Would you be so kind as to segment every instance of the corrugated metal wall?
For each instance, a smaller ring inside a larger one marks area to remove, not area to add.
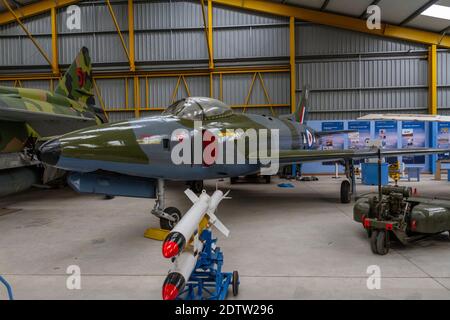
[[[352,119],[368,113],[381,111],[398,112],[426,113],[428,108],[428,75],[427,48],[421,45],[387,38],[383,38],[311,24],[301,24],[296,27],[296,45],[298,85],[298,92],[306,84],[311,90],[310,117],[315,120],[338,119]]]
[[[309,85],[311,92],[310,115],[311,119],[350,119],[372,111],[389,111],[422,113],[427,111],[427,90],[428,76],[426,54],[427,48],[422,45],[315,25],[297,22],[296,31],[297,78],[297,95],[304,85]],[[199,1],[135,1],[136,64],[140,70],[196,69],[207,69],[208,56]],[[289,22],[287,18],[255,13],[215,5],[213,9],[214,43],[214,58],[217,66],[288,65],[289,51]],[[126,56],[104,1],[85,1],[80,4],[82,21],[80,30],[71,31],[66,26],[67,9],[58,9],[58,26],[59,60],[61,65],[69,65],[82,45],[89,47],[96,70],[105,69],[126,70],[128,65]],[[97,82],[107,108],[118,110],[132,109],[136,103],[142,108],[167,106],[171,101],[178,77],[148,78],[148,90],[145,78],[140,79],[140,101],[133,101],[133,81],[129,78],[127,91],[124,79],[102,79]],[[12,69],[39,70],[50,70],[44,59],[17,25],[0,26],[0,72],[7,73]],[[219,75],[213,75],[213,95],[232,105],[240,106],[245,103],[254,73],[244,74],[224,74],[222,81],[223,93],[219,92],[220,84]],[[289,72],[262,74],[272,104],[287,105],[290,101]],[[448,75],[450,54],[442,51],[438,52],[439,99],[440,113],[446,114],[450,109],[450,79]],[[49,14],[25,20],[25,24],[51,57],[51,28]],[[209,76],[186,77],[191,95],[210,95]],[[128,22],[126,1],[111,1],[126,42],[128,40],[127,26]],[[257,78],[248,104],[268,104],[260,82]],[[134,116],[133,111],[111,112],[111,119],[116,120]],[[49,81],[32,81],[21,85],[49,89]],[[182,83],[174,98],[180,98],[188,93]],[[248,112],[269,113],[269,108],[248,108]],[[289,107],[276,107],[275,111],[280,114],[289,113]],[[142,111],[141,115],[153,114],[155,111]]]

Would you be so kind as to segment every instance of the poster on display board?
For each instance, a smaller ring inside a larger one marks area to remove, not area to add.
[[[450,122],[440,122],[436,125],[438,125],[437,140],[437,148],[442,149],[448,149],[450,146],[450,137],[449,133],[450,129]],[[450,159],[450,157],[446,154],[439,154],[438,157],[439,160],[446,160]]]
[[[375,121],[375,140],[380,140],[383,149],[394,149],[398,148],[397,121]],[[393,163],[397,162],[397,157],[389,157],[385,159],[389,163]]]
[[[425,123],[416,121],[402,121],[402,149],[415,148],[425,148],[426,142]],[[420,156],[403,156],[403,162],[406,164],[425,164],[425,156],[424,155]]]
[[[322,150],[344,150],[344,134],[334,134],[332,135],[326,135],[321,137],[320,145]],[[329,131],[337,131],[344,130],[344,122],[322,122],[322,131],[326,132]],[[323,162],[323,165],[334,165],[335,162]]]
[[[370,121],[350,121],[348,124],[348,130],[354,130],[357,132],[352,132],[348,134],[349,144],[349,149],[357,149],[355,150],[366,148],[366,147],[371,139],[371,125]],[[360,164],[363,160],[356,160],[353,162],[357,165]]]
[[[370,121],[350,121],[348,124],[348,129],[357,131],[348,134],[349,142],[349,149],[361,149],[366,148],[366,146],[370,140],[371,136],[370,127]]]

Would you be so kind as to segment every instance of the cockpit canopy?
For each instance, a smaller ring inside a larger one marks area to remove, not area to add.
[[[222,102],[218,100],[210,98],[202,97],[190,97],[178,101],[174,103],[165,110],[162,114],[165,115],[170,115],[178,117],[184,119],[200,121],[205,120],[210,120],[227,117],[233,114],[232,110],[229,106]]]

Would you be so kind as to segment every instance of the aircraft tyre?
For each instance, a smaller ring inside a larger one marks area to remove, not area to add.
[[[172,230],[179,221],[181,220],[182,216],[181,212],[176,208],[174,207],[169,207],[165,209],[164,208],[164,212],[168,214],[172,217],[175,218],[175,221],[170,221],[166,219],[162,218],[160,218],[160,225],[161,229],[168,230]]]
[[[340,197],[341,203],[350,203],[351,201],[351,186],[349,181],[347,180],[345,180],[341,182]]]

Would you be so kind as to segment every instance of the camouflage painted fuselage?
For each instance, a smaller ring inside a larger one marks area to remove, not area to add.
[[[100,170],[135,176],[187,181],[239,176],[259,172],[261,164],[215,164],[210,165],[200,164],[174,164],[171,157],[173,148],[180,142],[178,138],[171,136],[176,129],[187,129],[191,138],[194,136],[194,121],[183,119],[173,116],[156,116],[141,119],[122,122],[90,128],[65,135],[43,146],[43,151],[50,155],[53,148],[55,157],[42,160],[65,170],[84,172],[92,172]],[[319,145],[312,129],[292,120],[284,120],[274,117],[245,114],[232,114],[228,116],[212,120],[202,121],[201,131],[207,130],[224,133],[228,130],[267,129],[279,129],[279,150],[315,149]],[[236,135],[223,134],[219,143],[225,144],[227,139],[234,139],[234,143],[238,145]]]

